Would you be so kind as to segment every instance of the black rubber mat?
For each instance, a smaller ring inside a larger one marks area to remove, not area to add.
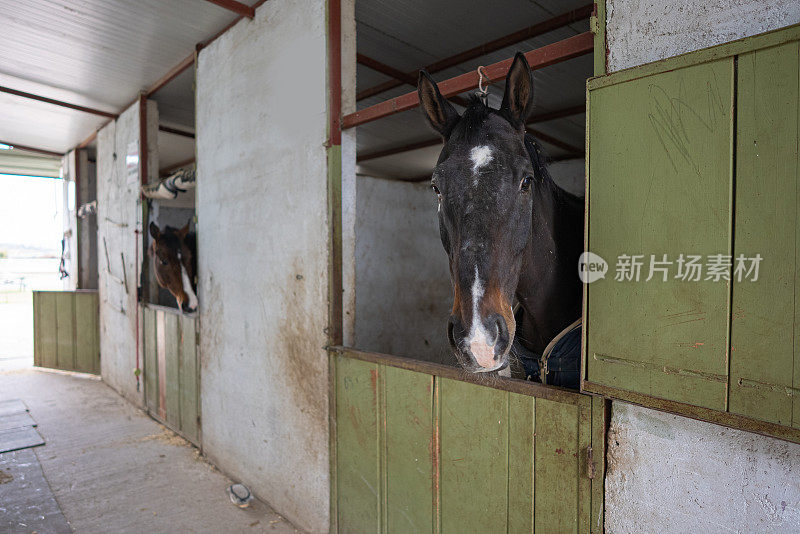
[[[33,532],[40,534],[65,534],[73,532],[56,501],[44,476],[36,455],[31,448],[0,454],[0,531],[4,534],[29,534]]]
[[[36,424],[28,412],[27,408],[21,400],[17,399],[0,401],[0,453],[8,452],[36,446],[43,445],[44,441],[35,428]]]

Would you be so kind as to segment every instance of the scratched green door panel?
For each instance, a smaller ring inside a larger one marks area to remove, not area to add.
[[[673,262],[681,255],[701,255],[703,265],[711,254],[730,254],[733,121],[733,57],[616,83],[589,87],[590,160],[588,248],[610,263],[607,278],[591,283],[587,290],[587,378],[591,382],[719,410],[726,407],[729,288],[724,281],[705,280],[705,271],[698,283],[676,279],[677,265],[673,263],[665,281],[658,270],[648,282],[651,254],[659,261],[665,253]],[[620,255],[643,255],[640,281],[615,281],[616,267]]]
[[[441,490],[441,531],[447,533],[505,531],[507,517],[508,481],[508,392],[443,378],[439,383],[441,404],[440,428],[441,470],[440,480]]]
[[[168,427],[177,432],[196,445],[200,445],[201,423],[199,388],[199,373],[197,345],[197,318],[192,315],[186,315],[174,309],[158,306],[146,305],[142,308],[145,400],[148,411]]]
[[[336,459],[332,476],[335,522],[339,532],[534,532],[591,532],[592,483],[587,466],[592,438],[592,398],[565,391],[543,398],[504,390],[386,364],[347,357],[348,350],[334,356],[335,376]],[[604,441],[604,422],[600,419],[595,439]]]
[[[795,41],[775,47],[743,54],[738,59],[737,138],[734,255],[749,258],[762,256],[758,279],[733,280],[731,340],[731,362],[730,411],[757,419],[800,428],[800,382],[797,371],[800,367],[800,304],[795,293],[800,277],[800,235],[798,231],[800,203],[798,184],[800,174],[798,156],[800,45]]]
[[[389,532],[430,532],[433,527],[433,494],[436,477],[431,460],[434,453],[433,416],[434,376],[386,366],[381,366],[383,400],[385,441],[385,466],[386,523]]]
[[[379,532],[381,528],[381,484],[380,467],[379,412],[377,382],[379,365],[340,357],[336,361],[336,422],[337,426],[336,489],[339,531],[345,533],[356,533]]]
[[[87,373],[100,374],[98,297],[96,291],[33,291],[34,332],[34,362],[36,366]]]

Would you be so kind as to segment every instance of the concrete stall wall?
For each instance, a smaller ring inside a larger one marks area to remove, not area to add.
[[[608,73],[696,50],[781,28],[800,22],[800,1],[790,0],[606,0],[606,34],[608,54]]]
[[[253,492],[305,531],[326,532],[329,525],[328,382],[327,331],[328,314],[327,117],[326,5],[323,0],[272,0],[259,7],[254,20],[243,20],[199,53],[196,78],[197,188],[201,377],[204,452],[223,470],[249,486]]]
[[[143,406],[143,387],[138,388],[135,375],[137,342],[137,289],[143,254],[140,234],[135,233],[141,230],[142,207],[140,201],[138,166],[130,174],[126,162],[128,153],[138,148],[139,136],[139,107],[138,102],[123,112],[117,120],[110,123],[97,133],[97,163],[98,233],[101,372],[104,381],[137,406]],[[147,108],[148,140],[148,176],[157,176],[158,162],[156,141],[157,137],[158,114],[155,102],[149,102]]]
[[[97,229],[97,220],[96,213],[77,219],[78,237],[78,278],[77,285],[79,289],[97,289],[98,282]],[[97,182],[96,175],[96,163],[89,160],[88,151],[84,149],[76,151],[76,158],[78,162],[78,183],[77,190],[78,208],[82,204],[96,200],[96,186]]]
[[[796,473],[800,461],[800,445],[626,404],[614,401],[609,432],[605,511],[607,532],[626,533],[657,531],[664,533],[703,532],[781,532],[800,531],[800,479]],[[800,3],[793,0],[750,0],[703,2],[688,0],[607,0],[607,31],[610,72],[634,66],[782,27],[800,22]]]
[[[446,327],[452,300],[452,293],[447,256],[440,241],[437,216],[437,201],[427,182],[411,183],[358,175],[356,182],[357,188],[355,242],[355,279],[356,283],[355,348],[443,363],[454,363],[446,336]]]

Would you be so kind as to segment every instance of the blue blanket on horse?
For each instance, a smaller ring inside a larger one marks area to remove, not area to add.
[[[578,389],[580,384],[581,350],[581,323],[577,322],[569,327],[567,331],[559,334],[559,338],[545,349],[545,358],[527,349],[516,338],[513,343],[513,351],[519,358],[525,371],[526,379],[552,385],[573,389]],[[542,380],[544,370],[546,372],[545,381]]]

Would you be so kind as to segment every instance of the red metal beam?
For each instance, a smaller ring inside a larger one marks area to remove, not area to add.
[[[525,56],[532,70],[536,70],[583,55],[593,52],[594,36],[592,32],[586,32],[528,52]],[[348,115],[343,118],[343,130],[417,107],[419,103],[417,92],[413,91],[400,96],[380,103]],[[443,96],[450,97],[465,91],[477,88],[479,79],[478,74],[474,71],[440,82],[438,86]],[[485,67],[484,74],[493,82],[504,79],[514,58],[510,58]]]
[[[253,19],[255,14],[255,9],[241,2],[234,0],[205,0],[207,1],[242,16]]]
[[[357,156],[357,162],[361,162],[424,148],[437,145],[441,143],[442,139],[438,137],[427,140],[381,150]],[[556,119],[579,114],[585,112],[585,105],[579,105],[532,116],[527,123],[529,125],[541,122],[545,122]]]
[[[423,68],[432,74],[507,47],[512,46],[520,42],[543,34],[587,18],[592,14],[595,4],[588,4],[542,22],[452,56],[430,64]],[[395,79],[364,90],[357,94],[357,100],[361,100],[399,86],[407,82],[403,79],[387,73]],[[416,71],[402,74],[413,77],[412,85],[416,85]]]
[[[19,144],[7,141],[0,141],[0,143],[12,146],[14,150],[15,149],[30,152],[36,153],[49,156],[57,157],[61,157],[65,154],[63,153],[37,148]]]
[[[102,116],[109,118],[118,118],[117,114],[111,113],[96,109],[69,103],[62,101],[34,94],[13,89],[8,87],[0,86],[0,92],[47,103],[54,105],[71,109],[91,114]]]

